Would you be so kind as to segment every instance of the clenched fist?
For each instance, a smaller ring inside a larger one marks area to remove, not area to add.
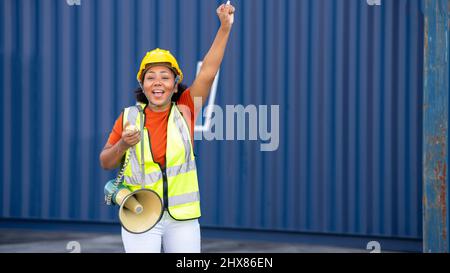
[[[223,4],[218,7],[216,11],[221,23],[221,26],[226,29],[230,29],[234,22],[234,17],[235,7],[229,3],[231,2],[229,1],[225,4]]]
[[[127,121],[124,127],[124,131],[123,129],[121,140],[124,145],[128,148],[129,148],[135,145],[139,142],[141,138],[140,134],[140,130],[134,126],[129,124],[128,121]]]

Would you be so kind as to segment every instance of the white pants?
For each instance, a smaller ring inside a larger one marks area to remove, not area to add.
[[[165,253],[200,253],[201,249],[200,228],[198,220],[178,221],[174,220],[168,213],[169,212],[165,211],[160,221],[150,230],[141,234],[134,234],[127,231],[122,227],[122,239],[126,253],[161,253],[161,247],[162,245]]]

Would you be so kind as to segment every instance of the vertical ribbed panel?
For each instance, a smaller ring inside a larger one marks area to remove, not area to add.
[[[197,142],[204,206],[204,225],[257,229],[319,232],[421,238],[421,122],[423,51],[423,24],[419,1],[382,1],[381,7],[367,5],[366,1],[242,1],[238,3],[237,23],[222,71],[218,99],[219,105],[280,105],[280,145],[278,151],[269,153],[260,152],[260,142],[241,141]]]
[[[419,238],[421,234],[421,166],[423,39],[423,22],[419,0],[386,0],[379,6],[368,6],[366,0],[247,0],[233,2],[237,7],[236,21],[222,66],[216,103],[226,110],[225,105],[268,105],[268,115],[272,105],[280,105],[279,148],[274,152],[260,152],[261,141],[196,141],[204,226]],[[133,103],[132,91],[136,86],[135,77],[140,60],[147,50],[157,47],[169,49],[177,56],[186,76],[186,83],[192,83],[197,63],[207,51],[219,26],[214,10],[221,1],[168,0],[162,1],[81,0],[81,6],[69,6],[65,1],[43,0],[6,0],[0,2],[0,76],[2,116],[1,153],[1,217],[10,218],[105,221],[116,220],[116,211],[103,205],[103,185],[114,174],[99,169],[98,156],[118,115],[124,107]]]

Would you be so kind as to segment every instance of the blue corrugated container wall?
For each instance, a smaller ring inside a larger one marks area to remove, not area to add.
[[[201,222],[204,227],[303,232],[421,239],[422,117],[423,17],[419,0],[386,0],[379,6],[369,6],[366,0],[235,0],[236,20],[222,66],[216,103],[224,108],[228,105],[280,105],[279,148],[273,152],[260,152],[261,141],[196,141],[203,214]],[[137,85],[135,77],[140,60],[147,50],[157,47],[169,49],[177,56],[186,76],[186,83],[193,83],[197,62],[205,55],[220,24],[214,12],[221,1],[168,0],[162,1],[82,0],[80,6],[70,6],[63,0],[5,0],[0,2],[0,71],[2,131],[0,135],[1,155],[0,217],[7,219],[66,220],[96,222],[117,222],[116,210],[103,205],[103,185],[114,173],[101,170],[98,158],[115,120],[123,108],[134,103],[132,91]]]

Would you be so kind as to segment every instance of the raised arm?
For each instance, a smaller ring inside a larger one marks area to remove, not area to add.
[[[221,23],[221,25],[218,31],[211,47],[205,57],[200,71],[193,83],[190,89],[190,95],[193,100],[197,97],[201,97],[202,101],[202,104],[205,104],[215,77],[223,59],[224,53],[234,20],[234,14],[235,8],[231,5],[227,3],[218,7],[216,11]],[[200,105],[196,105],[196,107],[200,107]]]

